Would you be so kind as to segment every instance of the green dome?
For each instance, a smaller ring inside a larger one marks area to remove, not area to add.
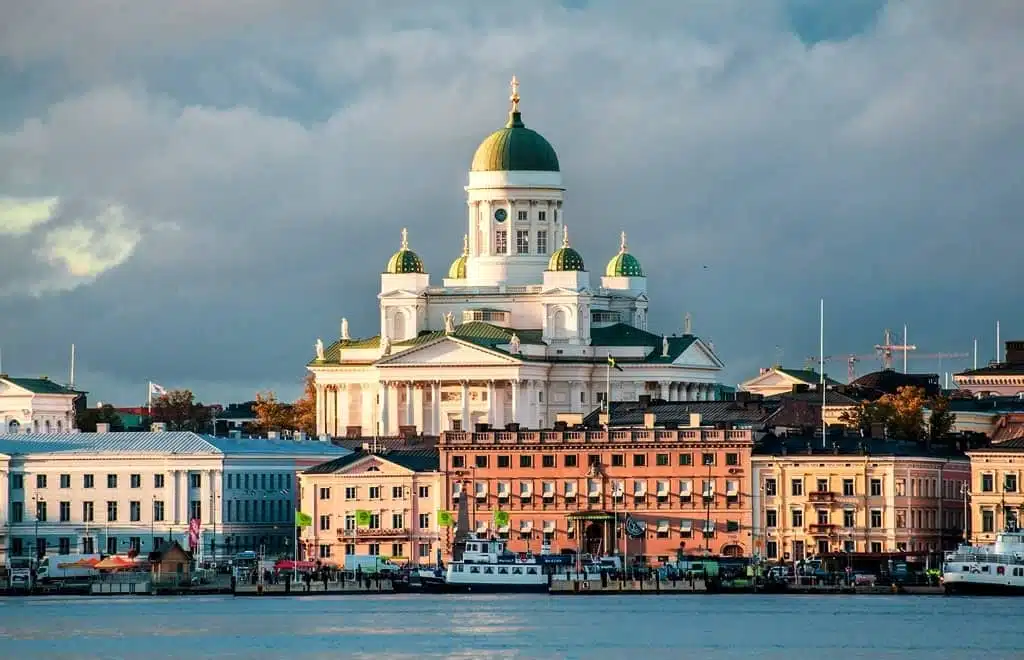
[[[472,172],[501,171],[541,171],[556,172],[560,171],[557,154],[549,142],[538,133],[525,127],[519,109],[518,82],[513,77],[512,86],[512,108],[506,126],[487,137],[476,150],[471,167]]]
[[[448,279],[466,279],[467,275],[468,247],[468,235],[464,237],[464,244],[463,253],[453,261],[449,269],[448,274]]]
[[[393,255],[389,260],[384,273],[388,274],[425,273],[421,259],[416,253],[409,249],[407,235],[407,229],[402,229],[402,244],[400,250]]]
[[[563,240],[562,247],[555,251],[550,257],[547,271],[585,271],[584,261],[581,255],[575,250],[569,246],[567,227],[563,224]]]
[[[627,251],[626,237],[624,231],[621,236],[621,244],[619,253],[612,258],[608,263],[605,272],[605,276],[610,277],[645,277],[639,260]]]

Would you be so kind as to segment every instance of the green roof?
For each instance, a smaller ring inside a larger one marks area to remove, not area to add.
[[[76,395],[82,393],[79,391],[68,388],[53,381],[46,377],[36,378],[15,378],[2,376],[2,379],[16,386],[30,391],[35,394],[57,394]]]
[[[466,279],[468,256],[469,252],[468,245],[468,234],[464,238],[463,252],[459,257],[454,260],[449,269],[448,274],[449,279]]]
[[[821,380],[821,374],[813,369],[789,369],[777,367],[777,371],[806,383],[819,383]],[[825,380],[826,384],[836,385],[841,384],[826,375]]]
[[[628,252],[625,232],[622,232],[621,237],[620,251],[608,262],[605,272],[605,276],[610,277],[645,277],[638,259]]]
[[[562,246],[551,255],[547,270],[555,272],[574,271],[585,271],[584,263],[581,255],[569,245],[567,226],[563,225],[562,232]]]
[[[440,467],[438,450],[418,449],[416,450],[393,450],[377,454],[363,450],[358,450],[346,455],[312,467],[306,470],[305,474],[328,474],[337,472],[350,465],[369,456],[374,456],[383,461],[387,461],[415,472],[437,471]]]
[[[401,246],[398,252],[393,255],[388,262],[385,270],[385,274],[425,273],[421,258],[409,248],[407,230],[403,228]]]
[[[673,336],[668,337],[668,353],[667,357],[662,357],[663,337],[640,329],[624,323],[619,323],[604,327],[591,327],[591,344],[595,346],[646,346],[654,348],[643,361],[649,363],[670,363],[676,359],[696,341],[697,337],[693,335]],[[626,364],[631,361],[626,358],[616,358],[616,362]]]
[[[513,79],[512,106],[506,126],[490,135],[477,147],[470,170],[475,172],[498,171],[543,171],[556,172],[560,171],[557,155],[550,143],[538,133],[525,127],[519,107],[518,84]]]

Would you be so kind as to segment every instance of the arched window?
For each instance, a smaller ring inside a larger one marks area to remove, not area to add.
[[[557,309],[552,318],[552,336],[557,339],[567,338],[569,335],[569,317],[567,312],[562,309]]]
[[[20,423],[16,420],[11,420],[8,424],[7,432],[11,434],[17,434],[20,429]]]
[[[407,338],[406,335],[406,326],[407,326],[405,314],[404,312],[399,310],[395,312],[393,323],[393,335],[392,339],[395,341],[401,341]]]

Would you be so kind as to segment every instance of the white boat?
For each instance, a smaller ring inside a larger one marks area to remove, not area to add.
[[[944,560],[942,577],[944,590],[948,594],[1024,595],[1024,533],[1015,527],[998,534],[994,544],[973,546],[964,544],[954,552],[947,553]]]
[[[550,574],[558,569],[564,558],[559,555],[535,555],[531,553],[514,553],[507,550],[505,541],[501,539],[484,539],[471,535],[466,538],[462,560],[448,562],[443,586],[424,584],[424,588],[439,587],[448,592],[497,593],[546,593],[549,589]]]

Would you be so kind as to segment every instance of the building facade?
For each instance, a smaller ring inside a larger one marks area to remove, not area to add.
[[[15,378],[0,373],[0,434],[37,433],[65,433],[76,429],[76,419],[77,407],[84,398],[84,393],[59,384],[45,377],[37,378]]]
[[[961,540],[966,520],[962,487],[970,480],[970,466],[967,458],[930,455],[916,448],[892,442],[837,440],[835,448],[821,449],[821,438],[778,441],[758,451],[752,458],[752,495],[754,502],[754,536],[766,560],[791,561],[834,552],[880,553],[884,552],[938,550],[953,547]]]
[[[190,520],[199,520],[202,556],[223,557],[237,551],[264,546],[268,553],[289,555],[294,547],[295,472],[349,452],[320,442],[216,439],[191,433],[94,433],[0,436],[0,551],[7,557],[40,554],[149,552],[165,541],[177,540],[187,547]]]
[[[439,444],[446,485],[446,507],[454,512],[464,491],[468,497],[471,525],[478,534],[506,537],[513,551],[570,550],[583,553],[627,555],[630,562],[638,560],[654,564],[674,560],[678,554],[711,552],[737,556],[749,555],[752,548],[750,482],[751,431],[701,428],[698,415],[692,428],[672,430],[647,428],[592,431],[445,432]],[[446,550],[451,551],[452,531],[447,529]]]
[[[1009,528],[1017,528],[1024,519],[1024,494],[1022,490],[1021,479],[1024,468],[1024,439],[1017,438],[1012,440],[967,452],[970,458],[971,476],[970,494],[972,519],[972,531],[970,539],[973,543],[993,543],[997,533]]]
[[[313,526],[303,528],[301,539],[304,557],[343,566],[345,555],[374,555],[419,565],[436,565],[440,542],[438,511],[443,509],[443,485],[437,451],[423,449],[409,451],[357,452],[308,469],[299,475],[301,511],[313,517]],[[365,524],[360,524],[359,514],[365,512]]]
[[[1005,341],[1005,359],[986,366],[956,374],[952,377],[958,388],[980,396],[1024,396],[1024,341]]]
[[[714,399],[722,365],[711,345],[692,334],[690,320],[680,313],[681,331],[658,333],[648,327],[647,276],[621,234],[601,277],[592,279],[581,254],[570,246],[563,184],[557,155],[548,141],[523,123],[517,86],[514,82],[508,123],[479,144],[470,168],[467,195],[467,220],[461,250],[440,285],[434,284],[403,229],[401,245],[383,270],[379,294],[380,324],[370,337],[353,338],[343,318],[338,339],[326,345],[317,339],[315,358],[306,365],[316,378],[318,433],[334,436],[387,435],[416,432],[437,435],[446,430],[474,430],[481,424],[496,427],[551,428],[559,413],[587,413],[605,399],[634,400],[645,394],[672,401]]]

